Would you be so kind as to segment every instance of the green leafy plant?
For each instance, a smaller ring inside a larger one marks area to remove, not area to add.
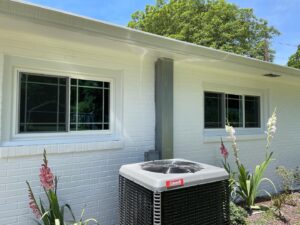
[[[92,218],[84,220],[83,221],[84,212],[85,214],[85,209],[82,210],[82,211],[80,220],[78,222],[74,221],[69,222],[65,222],[63,225],[87,225],[92,222],[95,224],[99,224],[96,222],[98,221]],[[55,220],[55,225],[62,225],[59,220],[57,220],[59,219]]]
[[[300,45],[298,45],[297,51],[289,57],[289,59],[287,64],[289,67],[293,67],[299,69],[300,69]]]
[[[274,207],[275,211],[279,213],[281,216],[282,212],[281,211],[283,206],[285,203],[287,198],[287,194],[283,194],[279,195],[276,195],[272,197],[272,206]]]
[[[70,224],[75,225],[87,225],[92,222],[95,224],[99,224],[96,222],[98,221],[92,218],[84,220],[83,219],[85,211],[85,209],[83,209],[81,215],[80,220],[77,222],[74,221]]]
[[[230,203],[230,225],[245,225],[247,224],[246,220],[248,215],[246,211],[242,208],[236,205],[235,203],[231,202]]]
[[[294,173],[295,183],[298,185],[300,185],[300,168],[298,167],[296,167],[295,171],[294,169]]]
[[[30,203],[29,201],[29,206],[32,210],[36,218],[35,222],[40,225],[64,225],[68,224],[81,225],[86,225],[90,222],[97,222],[96,220],[90,219],[83,221],[82,217],[84,213],[84,209],[79,222],[75,222],[76,220],[74,215],[69,204],[60,205],[58,200],[57,193],[57,186],[58,180],[56,176],[54,176],[48,164],[47,155],[44,149],[43,160],[43,164],[41,165],[40,172],[39,176],[41,185],[44,190],[48,202],[46,205],[39,196],[39,202],[35,197],[31,187],[28,181],[26,181],[28,188]],[[72,222],[69,223],[65,222],[65,209],[68,210],[72,218]]]
[[[221,140],[221,145],[220,150],[223,157],[223,159],[222,163],[224,168],[229,175],[229,183],[230,195],[232,199],[234,199],[236,195],[235,180],[235,176],[236,174],[232,169],[228,161],[227,160],[229,153],[223,142],[222,138]]]
[[[257,165],[253,173],[251,173],[245,169],[244,165],[242,164],[238,166],[238,179],[236,183],[237,187],[237,194],[244,199],[246,205],[249,209],[254,208],[255,200],[260,190],[260,184],[265,181],[267,181],[272,184],[272,185],[276,191],[275,186],[271,180],[263,177],[264,173],[272,159],[272,153],[270,153],[265,161],[259,165]],[[270,195],[266,190],[262,190],[265,192],[269,195]]]
[[[279,177],[281,178],[281,182],[282,188],[285,193],[290,193],[294,190],[296,185],[299,185],[300,177],[300,175],[299,168],[293,169],[287,169],[287,168],[283,166],[280,166],[276,168],[276,172]]]
[[[270,179],[264,177],[264,174],[270,163],[273,159],[272,158],[273,153],[268,151],[271,145],[271,141],[276,130],[276,124],[277,120],[276,115],[276,109],[268,121],[267,139],[265,159],[261,164],[257,165],[252,173],[248,170],[245,167],[241,162],[239,158],[239,149],[236,141],[235,130],[232,126],[228,125],[226,127],[226,131],[229,135],[229,137],[232,143],[233,154],[237,168],[237,172],[234,178],[234,183],[230,185],[235,186],[237,195],[245,201],[246,207],[250,210],[255,208],[255,200],[258,195],[260,191],[263,191],[269,195],[271,195],[265,190],[260,190],[260,186],[262,182],[267,181],[273,186],[275,191],[277,192],[276,187]],[[228,165],[224,165],[224,167],[228,172]],[[225,144],[221,143],[221,148]],[[233,173],[230,171],[231,175]]]
[[[196,44],[232,52],[267,61],[272,61],[275,52],[270,47],[270,41],[280,33],[273,27],[268,25],[268,22],[255,16],[253,9],[249,8],[240,8],[236,5],[224,0],[158,0],[155,5],[147,5],[145,9],[137,11],[132,15],[132,19],[128,24],[129,27],[140,30]]]
[[[282,221],[285,223],[287,223],[289,221],[287,217],[286,217],[282,211],[283,205],[286,204],[287,201],[289,197],[289,195],[285,193],[284,194],[273,196],[272,200],[272,204],[274,211],[275,215]]]
[[[283,191],[286,196],[285,204],[292,206],[296,206],[297,204],[297,202],[292,194],[294,192],[296,185],[299,185],[299,170],[298,166],[296,169],[287,169],[287,168],[283,166],[280,166],[276,168],[276,172],[277,174],[281,179],[281,184]]]

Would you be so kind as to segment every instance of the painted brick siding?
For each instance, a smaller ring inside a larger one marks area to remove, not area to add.
[[[76,215],[80,216],[82,208],[86,207],[86,217],[94,217],[103,225],[116,225],[118,218],[118,171],[121,165],[131,163],[143,161],[144,152],[154,148],[154,58],[145,54],[141,55],[142,51],[136,52],[124,51],[120,48],[116,50],[102,47],[96,48],[92,46],[78,42],[65,42],[43,37],[37,34],[30,37],[23,34],[24,38],[20,39],[11,37],[10,31],[4,32],[0,31],[0,52],[7,56],[17,56],[42,60],[51,63],[66,63],[72,65],[78,65],[95,68],[109,68],[122,71],[123,75],[123,89],[122,98],[123,104],[116,107],[122,107],[122,148],[109,150],[89,150],[85,151],[84,144],[80,144],[82,149],[78,152],[68,149],[65,153],[62,145],[45,145],[45,149],[49,148],[49,164],[59,178],[58,193],[60,200],[71,205]],[[28,206],[27,188],[25,183],[26,179],[30,182],[36,195],[43,193],[39,185],[39,168],[42,162],[42,157],[41,153],[43,146],[42,140],[38,146],[27,146],[33,151],[26,151],[26,146],[22,148],[27,156],[15,157],[5,157],[0,160],[0,225],[33,225],[32,213]],[[12,152],[20,151],[20,146],[2,148]],[[3,71],[0,60],[1,80]],[[2,137],[7,138],[7,135],[2,133]],[[28,30],[29,24],[24,25]],[[85,40],[87,44],[92,40]],[[37,32],[38,28],[31,32]],[[4,92],[2,87],[0,93]]]
[[[142,153],[134,147],[121,150],[97,152],[91,152],[75,154],[69,154],[49,155],[49,162],[55,173],[59,178],[59,196],[61,201],[71,204],[76,215],[80,215],[82,209],[86,206],[86,216],[96,218],[103,224],[117,224],[118,180],[118,169],[122,164],[136,162],[143,160]],[[39,168],[41,161],[41,156],[35,156],[28,158],[14,158],[7,160],[1,160],[1,176],[0,199],[1,217],[0,224],[33,224],[32,219],[31,212],[28,208],[28,199],[26,189],[25,180],[29,180],[33,187],[34,192],[38,194],[40,192],[38,176]]]
[[[220,137],[216,137],[211,141],[206,141],[203,129],[204,114],[203,99],[203,93],[207,86],[216,86],[215,90],[228,87],[229,92],[235,88],[243,90],[256,89],[265,91],[265,96],[263,106],[265,113],[263,120],[263,125],[265,129],[267,119],[275,107],[277,107],[278,117],[278,129],[271,147],[276,160],[272,162],[266,173],[267,177],[271,178],[274,182],[278,184],[278,178],[275,172],[276,166],[283,165],[289,168],[295,168],[300,165],[300,153],[299,149],[300,143],[300,119],[299,115],[300,109],[300,100],[299,83],[285,83],[280,80],[265,78],[262,76],[253,78],[250,74],[244,74],[244,78],[240,75],[238,76],[232,72],[216,68],[212,69],[207,66],[192,66],[180,63],[175,64],[174,93],[174,153],[176,157],[189,159],[221,166],[220,143]],[[248,168],[252,168],[263,160],[265,152],[264,150],[266,142],[263,133],[258,135],[254,134],[247,137],[237,136],[240,149],[240,158],[245,163]],[[230,150],[230,142],[225,142],[225,143]],[[224,134],[222,139],[226,140],[226,135]],[[266,187],[271,190],[270,186]]]

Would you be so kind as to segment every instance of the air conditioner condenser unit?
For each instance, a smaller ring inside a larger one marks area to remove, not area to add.
[[[141,163],[124,165],[120,168],[119,186],[120,225],[229,225],[229,200],[230,196],[229,189],[228,174],[224,169],[209,165],[181,159],[174,159],[172,160],[160,160]]]

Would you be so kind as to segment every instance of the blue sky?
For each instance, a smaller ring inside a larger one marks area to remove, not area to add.
[[[228,0],[231,2],[236,4],[241,7],[253,8],[256,15],[269,21],[269,23],[278,29],[282,34],[273,41],[273,47],[276,51],[275,63],[282,64],[286,64],[288,57],[296,51],[298,43],[300,45],[300,0]],[[143,10],[147,4],[154,4],[156,0],[83,0],[26,0],[29,2],[38,4],[66,11],[90,17],[125,26],[130,19],[130,15],[137,10]]]

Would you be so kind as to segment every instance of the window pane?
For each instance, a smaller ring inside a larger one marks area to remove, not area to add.
[[[245,127],[260,127],[260,97],[256,96],[245,96]]]
[[[65,87],[66,78],[51,77],[47,77],[42,75],[35,75],[23,73],[20,76],[21,83],[20,98],[20,109],[19,116],[20,120],[19,129],[20,132],[37,132],[66,131],[66,85]],[[62,80],[62,84],[60,83]]]
[[[72,79],[71,96],[71,114],[70,116],[71,120],[71,124],[70,129],[74,131],[75,130],[109,130],[110,96],[109,83],[107,82],[79,80]]]
[[[234,127],[243,127],[243,109],[242,96],[238,95],[225,94],[226,110],[226,118],[227,122]]]
[[[85,123],[89,123],[102,122],[103,118],[103,90],[101,89],[85,88],[79,87],[78,90],[78,122],[80,123],[84,122]]]
[[[75,79],[71,79],[71,85],[77,85],[77,81],[79,80]]]
[[[26,97],[25,99],[26,95],[26,87],[25,83],[21,82],[20,89],[21,89],[20,92],[20,97],[19,114],[19,122],[21,123],[25,123],[25,117],[26,103],[25,105]],[[25,79],[22,77],[25,77],[26,76],[21,76],[21,78]]]
[[[224,127],[223,111],[222,107],[223,103],[223,94],[221,93],[204,92],[205,98],[205,128],[220,128]]]
[[[44,75],[39,76],[34,74],[27,74],[27,81],[31,83],[37,83],[48,84],[52,84],[56,86],[58,84],[58,80],[61,80],[57,77],[43,76]],[[62,79],[65,80],[65,78]]]
[[[70,101],[70,121],[71,123],[75,123],[77,120],[77,112],[76,114],[77,106],[77,87],[71,86]]]
[[[66,90],[67,90],[66,86],[59,86],[59,105],[58,109],[59,115],[58,114],[59,118],[58,119],[59,123],[66,123],[66,103],[67,105],[66,99],[67,101],[66,96]],[[61,79],[60,80],[61,82]]]
[[[104,87],[106,88],[110,88],[110,83],[108,82],[104,82]]]
[[[94,87],[98,87],[102,88],[103,86],[103,82],[95,81],[82,80],[78,80],[79,82],[79,86],[83,86]]]
[[[110,100],[110,91],[111,90],[107,89],[105,90],[104,91],[104,104],[103,102],[104,106],[103,104],[104,110],[104,119],[103,117],[104,121],[102,122],[109,123],[109,118],[110,114],[109,116]],[[105,128],[103,129],[107,129],[109,128]]]

